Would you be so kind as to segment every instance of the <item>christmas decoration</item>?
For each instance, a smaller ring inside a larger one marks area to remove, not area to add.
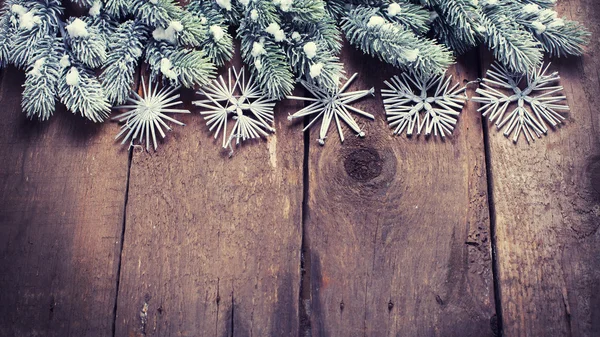
[[[312,120],[303,130],[304,132],[313,125],[317,120],[321,119],[321,126],[318,141],[320,145],[324,145],[331,122],[334,118],[342,144],[344,140],[344,137],[340,123],[340,119],[344,121],[360,138],[366,135],[350,114],[350,110],[367,118],[374,119],[373,115],[351,106],[350,103],[354,102],[368,95],[374,95],[374,88],[352,92],[344,92],[358,75],[356,72],[341,88],[332,92],[309,82],[301,81],[302,85],[315,97],[313,98],[290,96],[286,97],[289,99],[312,102],[312,103],[299,111],[289,116],[288,119],[291,120],[308,116],[314,116]]]
[[[189,110],[171,108],[182,103],[178,94],[174,94],[180,87],[164,87],[160,90],[156,87],[152,88],[152,81],[148,82],[148,89],[142,77],[142,93],[143,97],[133,91],[133,97],[128,99],[129,105],[116,106],[115,109],[131,109],[121,114],[114,117],[112,119],[124,123],[116,139],[123,137],[122,145],[129,139],[132,145],[137,137],[139,143],[143,143],[145,137],[146,150],[150,151],[150,137],[152,137],[152,141],[155,151],[158,146],[156,135],[156,129],[162,138],[166,137],[162,127],[170,131],[171,129],[165,122],[165,120],[182,126],[185,124],[165,114],[166,113],[190,113]]]
[[[517,142],[521,133],[523,133],[528,143],[534,139],[534,135],[539,138],[543,134],[547,134],[548,129],[546,124],[555,127],[565,119],[558,111],[569,111],[569,106],[558,103],[566,100],[566,96],[556,95],[564,88],[555,84],[560,78],[557,72],[547,74],[550,63],[526,74],[513,73],[500,64],[492,64],[481,84],[482,88],[475,90],[480,96],[471,98],[474,102],[478,102],[482,104],[478,111],[483,111],[483,116],[487,116],[490,122],[494,122],[498,130],[505,128],[504,135],[508,137],[513,134],[513,142]],[[523,90],[520,86],[524,79],[526,86]],[[512,110],[505,117],[510,106]]]
[[[394,134],[402,133],[406,129],[407,135],[411,136],[414,132],[419,135],[425,127],[425,135],[444,136],[453,132],[459,115],[467,98],[465,94],[466,87],[459,88],[459,82],[450,88],[452,75],[447,77],[432,75],[428,76],[412,73],[410,77],[404,72],[401,77],[395,76],[388,81],[383,81],[389,89],[382,89],[382,93],[387,119],[391,127],[395,127]],[[416,93],[412,88],[416,87]],[[431,95],[428,93],[434,89]]]
[[[200,112],[204,116],[210,131],[214,131],[216,140],[222,129],[223,137],[222,146],[232,148],[231,142],[235,138],[237,146],[244,140],[258,138],[262,136],[267,137],[269,132],[276,132],[272,125],[274,116],[273,112],[275,101],[266,97],[265,93],[258,87],[252,75],[246,80],[244,67],[238,72],[233,68],[229,68],[227,83],[221,76],[199,90],[198,94],[204,95],[207,99],[192,102],[195,105],[207,109]],[[227,133],[227,127],[229,115],[235,122],[228,137]]]
[[[0,67],[10,63],[27,71],[22,102],[23,109],[30,118],[47,119],[53,114],[57,98],[70,110],[79,113],[95,122],[103,121],[108,115],[111,105],[124,103],[132,88],[135,74],[142,60],[148,65],[151,79],[156,80],[160,78],[174,85],[181,84],[188,87],[206,83],[215,75],[215,65],[221,65],[233,55],[232,39],[227,32],[227,26],[217,18],[190,6],[187,10],[170,0],[109,0],[105,1],[79,0],[66,1],[52,0],[6,0],[3,5],[0,20]],[[87,15],[79,17],[68,17],[63,8],[83,6]],[[99,69],[100,77],[95,75]]]
[[[320,90],[337,92],[343,73],[339,57],[342,33],[351,44],[367,53],[404,70],[411,71],[426,79],[433,75],[441,75],[454,60],[453,54],[460,54],[483,43],[491,49],[498,62],[512,72],[527,73],[540,66],[544,51],[551,56],[581,55],[590,34],[576,22],[559,17],[553,9],[556,0],[241,0],[190,0],[184,8],[172,0],[5,0],[0,18],[0,65],[13,64],[27,71],[23,97],[23,109],[30,118],[48,119],[52,115],[57,98],[69,109],[94,121],[105,120],[109,105],[123,103],[129,95],[135,74],[142,61],[148,65],[151,79],[194,88],[210,82],[215,76],[215,68],[224,64],[233,54],[231,27],[235,27],[240,42],[242,57],[259,88],[274,100],[289,96],[298,79]],[[67,17],[64,7],[85,7],[85,16]],[[436,38],[428,39],[429,30]]]

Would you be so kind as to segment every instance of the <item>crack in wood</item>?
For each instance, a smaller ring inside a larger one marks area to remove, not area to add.
[[[234,282],[232,279],[232,283],[231,302],[231,336],[234,336],[235,334],[235,309],[234,290]]]
[[[220,284],[220,278],[217,278],[217,288],[216,301],[215,299],[216,305],[216,313],[215,332],[215,337],[219,337],[218,334],[219,313],[220,295],[219,282]]]
[[[568,336],[570,337],[573,335],[572,331],[571,312],[569,304],[567,298],[567,290],[563,287],[562,296],[564,310],[565,320],[566,323]]]

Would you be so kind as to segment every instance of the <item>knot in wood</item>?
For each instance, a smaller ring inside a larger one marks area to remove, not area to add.
[[[376,178],[382,173],[383,165],[383,160],[375,148],[361,148],[353,151],[344,159],[344,166],[345,170],[350,177],[358,181],[367,181]]]

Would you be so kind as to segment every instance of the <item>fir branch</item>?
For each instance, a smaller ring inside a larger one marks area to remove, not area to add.
[[[241,2],[242,0],[201,0],[201,1],[210,3],[214,9],[218,10],[225,19],[226,24],[237,26],[240,23],[241,15],[244,11],[244,6]],[[253,0],[248,0],[245,2],[252,1]]]
[[[233,47],[229,26],[239,24],[237,35],[241,41],[242,57],[260,88],[272,98],[282,98],[291,93],[296,79],[325,91],[335,91],[343,74],[343,67],[338,57],[342,45],[338,19],[349,42],[367,53],[393,65],[425,76],[442,73],[453,60],[449,47],[456,52],[461,53],[483,42],[492,50],[496,58],[512,72],[526,72],[538,65],[545,51],[552,56],[581,55],[584,47],[589,41],[589,32],[576,22],[558,18],[553,9],[555,0],[196,0],[191,0],[185,10],[176,0],[69,0],[88,9],[88,14],[65,22],[61,0],[5,0],[0,18],[0,67],[9,63],[28,70],[22,104],[29,117],[47,119],[52,115],[56,95],[67,104],[68,108],[98,122],[106,116],[106,101],[123,102],[128,95],[135,73],[136,66],[144,53],[153,79],[159,78],[190,87],[207,83],[214,75],[214,64],[222,65],[232,57]],[[423,37],[430,27],[445,46]],[[100,84],[94,76],[94,69],[103,66]],[[64,59],[61,53],[66,53],[72,60]]]
[[[540,48],[540,44],[533,38],[532,34],[520,28],[516,22],[511,21],[499,11],[491,11],[482,17],[482,25],[485,42],[494,55],[496,59],[508,67],[513,71],[521,73],[525,73],[541,64],[543,54]]]
[[[240,25],[238,32],[238,36],[241,40],[241,53],[245,63],[250,65],[251,71],[260,84],[261,88],[270,98],[281,99],[290,94],[294,86],[293,76],[287,55],[272,35],[266,32],[266,28],[270,26],[274,27],[278,27],[281,20],[273,3],[264,1],[255,1],[249,3],[246,9],[246,14]]]
[[[82,7],[90,7],[93,5],[94,1],[95,0],[69,0],[73,3],[78,5]]]
[[[19,68],[26,68],[31,63],[31,59],[35,51],[32,47],[38,45],[38,43],[43,41],[50,35],[44,34],[38,30],[32,31],[22,34],[12,34],[9,50],[9,58],[12,64]]]
[[[134,76],[136,68],[149,34],[148,27],[140,22],[130,20],[121,24],[110,39],[108,48],[109,52],[104,65],[104,70],[100,76],[100,79],[108,99],[112,103],[117,104],[121,104],[125,102],[129,96],[134,80]]]
[[[252,73],[261,85],[261,89],[271,98],[276,99],[281,99],[290,94],[294,87],[294,82],[288,59],[286,55],[281,47],[268,40],[254,42],[253,36],[244,34],[242,37],[242,56],[245,62],[251,65]],[[265,52],[264,55],[252,56],[252,47],[255,43],[260,43]]]
[[[241,1],[223,0],[191,0],[186,8],[192,12],[201,12],[209,21],[214,16],[228,25],[239,25],[241,15],[244,11],[244,6]]]
[[[554,56],[582,55],[584,46],[589,43],[590,33],[582,26],[577,22],[558,17],[557,13],[553,10],[547,9],[542,9],[531,4],[524,5],[521,3],[517,2],[509,6],[508,4],[503,8],[503,12],[514,20],[532,34],[542,45],[545,51]]]
[[[22,107],[28,118],[37,118],[43,121],[49,119],[55,111],[55,104],[57,92],[57,84],[62,72],[60,64],[60,60],[64,52],[64,44],[61,38],[57,37],[41,41],[37,44],[35,53],[32,59],[33,63],[27,70],[22,99]]]
[[[453,29],[453,27],[448,23],[447,23],[443,17],[437,17],[431,24],[433,30],[438,40],[455,52],[458,56],[459,55],[463,54],[470,50],[476,46],[475,44],[469,44],[462,40],[458,33],[458,31]]]
[[[119,18],[125,17],[130,14],[133,8],[130,0],[104,0],[104,6],[105,12],[111,16]]]
[[[477,5],[477,3],[470,0],[429,0],[433,7],[448,26],[452,27],[454,37],[461,41],[468,46],[472,47],[478,44],[481,35],[477,29],[481,24],[481,16],[482,14]]]
[[[285,48],[289,61],[292,66],[294,72],[300,77],[304,77],[307,81],[315,84],[320,87],[331,90],[334,90],[338,88],[340,78],[344,75],[343,65],[340,61],[338,56],[334,54],[328,49],[326,45],[310,41],[304,40],[294,44],[288,44]],[[307,46],[315,46],[315,51],[307,54]]]
[[[289,9],[283,10],[281,5],[280,8],[280,13],[290,16],[296,21],[303,22],[316,22],[324,19],[328,14],[325,10],[325,3],[321,0],[305,0],[303,1],[293,1],[291,6]]]
[[[544,33],[534,36],[542,43],[544,50],[552,56],[563,57],[570,55],[574,55],[579,56],[583,55],[584,47],[588,44],[591,33],[580,24],[577,22],[569,20],[563,20],[564,24],[559,26],[550,24],[546,26],[547,28]]]
[[[335,54],[339,54],[342,48],[342,39],[341,34],[334,20],[328,16],[324,16],[323,19],[313,22],[299,21],[284,25],[284,30],[296,32],[300,35],[300,39],[307,41],[318,41]]]
[[[180,84],[186,87],[191,88],[197,85],[204,85],[216,76],[216,70],[215,65],[208,61],[206,55],[200,50],[193,50],[183,49],[177,51],[169,56],[173,71],[179,76],[176,78],[171,80],[172,85],[178,85]]]
[[[299,77],[304,79],[311,84],[315,84],[327,90],[335,91],[338,87],[340,78],[343,77],[343,67],[337,55],[341,48],[340,33],[326,11],[324,2],[320,0],[313,0],[304,2],[293,2],[291,8],[281,5],[280,10],[283,23],[282,29],[290,35],[282,44],[294,73]]]
[[[200,42],[200,47],[217,66],[220,66],[231,59],[233,55],[233,41],[232,37],[227,31],[227,26],[225,22],[225,19],[221,13],[213,7],[211,3],[196,0],[191,2],[186,8],[189,11],[200,18],[200,20],[205,22],[208,27],[210,34],[206,34],[205,38]]]
[[[282,24],[279,15],[278,15],[276,6],[271,2],[267,1],[252,1],[246,6],[244,14],[244,18],[240,22],[240,30],[246,30],[245,26],[246,27],[251,27],[255,28],[260,27],[260,29],[267,27],[269,24],[273,23]]]
[[[404,69],[413,69],[425,75],[434,74],[442,74],[453,61],[451,52],[443,46],[436,44],[434,41],[416,36],[413,32],[404,28],[397,24],[387,22],[381,17],[376,15],[379,10],[361,6],[357,6],[342,20],[342,29],[349,41],[369,55],[376,56],[381,60]]]
[[[119,22],[115,20],[112,16],[105,12],[101,12],[96,15],[91,14],[85,17],[84,20],[88,26],[96,28],[101,37],[108,43],[109,37],[114,34],[118,26]]]
[[[346,13],[346,2],[343,0],[325,0],[326,5],[325,6],[326,11],[328,12],[330,17],[337,21],[338,20]]]
[[[67,20],[65,39],[70,47],[73,54],[77,60],[90,67],[95,68],[101,66],[106,59],[106,41],[104,37],[97,27],[93,26],[89,26],[86,22],[78,18]]]
[[[208,29],[212,32],[201,42],[200,47],[206,54],[209,59],[218,66],[221,66],[232,59],[234,53],[233,46],[233,37],[224,30],[227,28],[217,24],[212,24]]]
[[[430,12],[421,6],[404,1],[386,1],[377,7],[379,7],[379,13],[378,15],[383,17],[390,22],[399,24],[409,29],[413,30],[416,34],[421,35],[426,34],[429,30]]]
[[[556,4],[557,0],[516,0],[522,4],[535,4],[541,7],[542,8],[553,8]]]
[[[8,34],[11,35],[9,58],[14,65],[21,68],[24,68],[31,64],[31,59],[35,52],[35,47],[39,42],[57,35],[59,29],[60,15],[62,15],[62,8],[59,1],[48,1],[44,3],[22,1],[13,3],[7,15],[10,15],[11,27]]]
[[[165,79],[170,81],[172,85],[182,85],[186,87],[191,88],[197,85],[203,85],[207,83],[215,77],[215,66],[207,60],[206,56],[203,52],[198,50],[178,49],[174,46],[164,42],[151,42],[146,49],[146,59],[151,71],[151,77],[155,79],[162,76]]]
[[[10,37],[10,23],[8,15],[3,14],[0,18],[0,68],[5,67],[9,61],[11,40]]]
[[[175,33],[177,40],[178,45],[182,46],[191,47],[195,47],[200,46],[202,42],[206,39],[208,30],[206,23],[206,21],[195,15],[189,12],[183,11],[179,19],[183,29]]]
[[[135,17],[142,21],[145,24],[154,27],[168,27],[173,19],[180,16],[182,9],[172,0],[157,0],[153,1],[143,0],[132,0],[132,11]]]
[[[107,100],[101,85],[90,69],[81,64],[75,64],[64,70],[58,84],[58,93],[61,101],[68,109],[74,113],[78,113],[94,122],[101,122],[108,117],[110,110],[110,105]]]

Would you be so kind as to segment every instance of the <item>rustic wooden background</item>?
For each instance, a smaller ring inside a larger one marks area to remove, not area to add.
[[[47,123],[29,122],[19,108],[23,73],[11,68],[1,71],[0,123],[0,336],[542,336],[600,336],[600,135],[598,131],[600,98],[600,10],[595,0],[561,0],[559,12],[585,24],[594,35],[585,57],[555,60],[551,69],[560,71],[571,112],[565,125],[529,146],[523,139],[516,146],[482,120],[475,103],[467,104],[454,135],[446,140],[393,136],[385,122],[381,97],[366,99],[356,105],[378,116],[374,122],[359,120],[368,134],[363,140],[348,135],[345,145],[340,145],[334,132],[324,148],[317,145],[315,132],[302,134],[300,124],[289,124],[285,116],[303,107],[299,102],[283,101],[277,105],[276,136],[242,147],[231,159],[211,137],[198,114],[180,117],[188,126],[176,128],[155,154],[117,146],[113,140],[118,124],[95,125],[61,110]],[[382,82],[398,71],[346,47],[343,56],[347,73],[359,72],[352,89],[381,88]],[[481,77],[490,63],[489,53],[476,51],[461,58],[451,72],[463,83]]]

